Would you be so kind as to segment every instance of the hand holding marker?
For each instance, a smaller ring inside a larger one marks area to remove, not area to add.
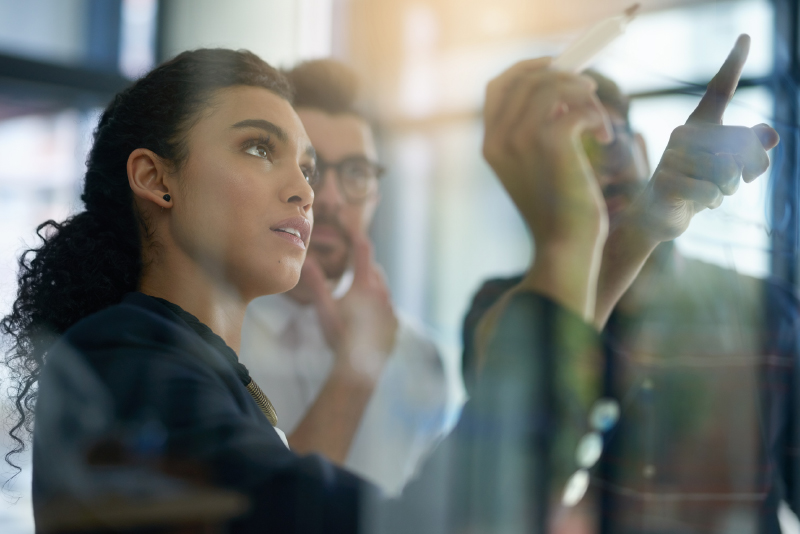
[[[593,59],[617,38],[623,34],[627,26],[635,17],[640,6],[638,2],[627,9],[620,15],[603,20],[591,28],[577,40],[570,45],[562,54],[553,61],[552,65],[555,69],[568,72],[579,73],[589,66]]]

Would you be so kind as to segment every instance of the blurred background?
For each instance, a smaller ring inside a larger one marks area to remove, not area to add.
[[[591,23],[621,12],[631,0],[492,0],[159,0],[0,0],[0,314],[6,314],[14,298],[17,257],[26,246],[35,243],[35,227],[48,218],[59,220],[82,208],[79,198],[84,162],[99,111],[115,93],[154,65],[184,50],[208,45],[250,49],[275,66],[289,67],[305,59],[333,56],[353,65],[362,75],[366,100],[378,119],[381,158],[389,170],[382,183],[382,200],[372,232],[379,262],[385,267],[396,305],[428,328],[449,358],[460,359],[462,321],[472,295],[484,278],[520,272],[531,255],[525,228],[481,156],[481,106],[486,82],[517,60],[557,53]],[[740,88],[726,116],[726,123],[750,126],[764,121],[776,127],[782,135],[770,175],[744,187],[718,210],[701,214],[677,243],[682,253],[758,277],[774,275],[797,286],[797,146],[798,16],[794,0],[644,0],[640,17],[595,65],[633,96],[630,120],[647,141],[650,163],[656,165],[673,129],[683,123],[740,32],[749,33],[754,41]],[[30,471],[27,462],[24,471],[0,491],[0,532],[11,534],[34,532],[29,499]],[[11,445],[0,436],[3,451]],[[11,473],[2,463],[0,476]]]

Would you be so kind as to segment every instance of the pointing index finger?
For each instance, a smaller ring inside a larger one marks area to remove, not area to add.
[[[747,34],[741,34],[737,40],[732,50],[718,72],[708,85],[706,91],[697,107],[688,118],[687,124],[701,122],[721,124],[724,112],[734,93],[738,84],[741,73],[749,52],[750,38]]]

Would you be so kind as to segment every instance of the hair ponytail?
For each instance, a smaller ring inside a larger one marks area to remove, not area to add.
[[[137,147],[151,150],[177,169],[186,157],[185,135],[203,109],[209,105],[215,90],[238,85],[263,87],[290,101],[292,95],[289,85],[280,73],[250,52],[219,49],[203,49],[184,53],[157,68],[116,96],[101,116],[88,159],[82,198],[86,209],[61,223],[50,220],[36,228],[42,244],[24,252],[19,260],[18,293],[10,313],[0,321],[0,335],[7,337],[6,361],[12,382],[9,393],[16,406],[17,416],[9,433],[16,446],[6,456],[6,462],[19,470],[10,458],[26,448],[26,439],[33,428],[33,413],[36,397],[36,384],[49,348],[57,337],[86,316],[119,302],[124,294],[137,289],[142,269],[142,243],[151,234],[136,208],[127,177],[127,159]]]

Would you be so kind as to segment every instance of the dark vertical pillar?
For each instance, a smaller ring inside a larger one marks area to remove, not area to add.
[[[781,142],[775,154],[772,178],[772,217],[771,226],[772,252],[771,265],[773,275],[796,289],[798,285],[798,233],[800,229],[798,174],[800,159],[798,152],[798,121],[800,114],[797,88],[800,81],[800,62],[798,56],[798,15],[800,11],[796,0],[774,0],[776,29],[775,36],[775,68],[772,86],[775,97],[775,126],[781,137]]]
[[[156,57],[156,65],[170,59],[167,55],[166,32],[168,27],[169,13],[169,4],[167,0],[157,0],[156,29],[155,49]]]
[[[800,34],[798,30],[800,11],[797,0],[773,0],[775,11],[775,67],[772,85],[775,98],[775,126],[781,137],[781,142],[775,152],[772,188],[772,260],[771,265],[773,275],[793,288],[796,295],[800,284],[799,275],[800,263],[798,253],[800,238],[800,185],[798,181],[800,166],[800,136],[797,131],[800,120],[800,102],[797,97],[800,84]],[[796,511],[800,509],[800,462],[794,444],[800,443],[800,424],[797,420],[797,415],[800,410],[800,362],[794,361],[790,378],[786,381],[791,384],[788,398],[786,435],[791,442],[781,445],[779,451],[783,453],[777,460],[781,470],[780,491],[782,496]],[[762,523],[760,532],[770,532],[768,525]]]
[[[91,67],[111,71],[118,71],[120,48],[120,37],[122,0],[89,0],[88,5],[87,30],[87,64]]]

